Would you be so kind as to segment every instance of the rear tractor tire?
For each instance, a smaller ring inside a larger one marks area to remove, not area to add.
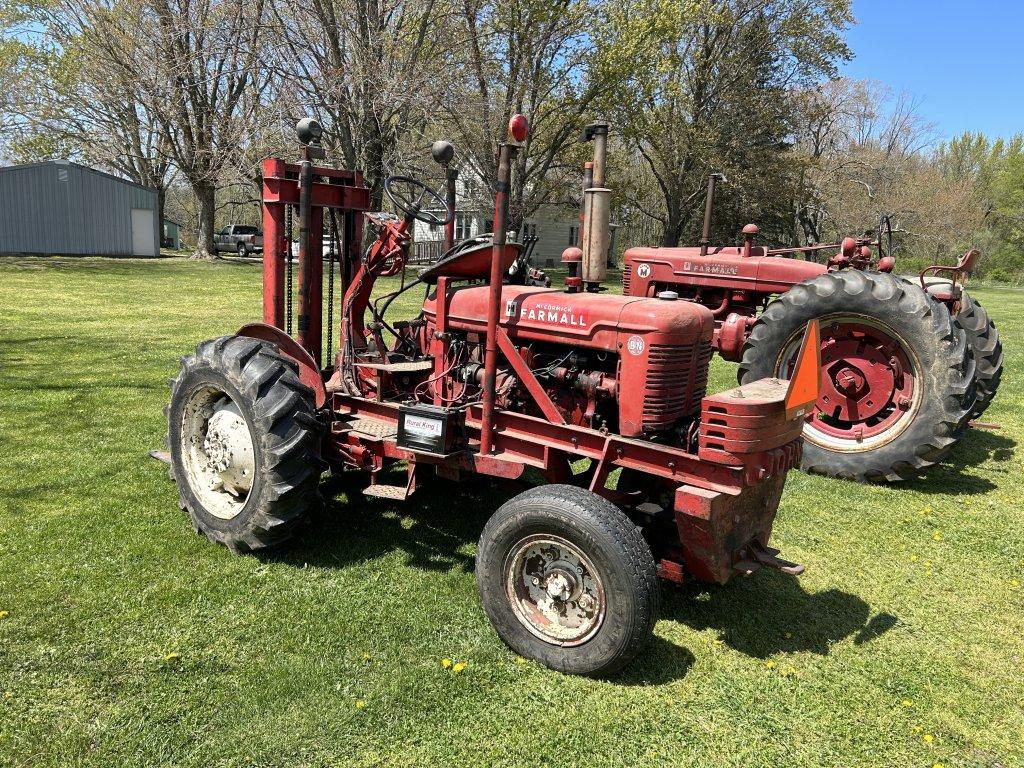
[[[640,652],[649,639],[658,615],[660,591],[650,547],[632,521],[611,502],[584,489],[565,485],[545,485],[527,491],[506,502],[489,520],[479,541],[476,565],[477,584],[485,612],[498,635],[514,652],[565,673],[607,677],[623,667]]]
[[[740,384],[766,377],[789,376],[807,321],[819,319],[822,339],[822,392],[804,430],[803,468],[814,473],[860,481],[890,482],[913,478],[942,459],[958,440],[975,408],[975,362],[964,331],[954,322],[945,306],[931,299],[921,288],[887,274],[851,270],[825,274],[797,285],[771,302],[756,322],[744,346],[739,371]]]
[[[995,396],[999,386],[1003,370],[1003,358],[1001,342],[998,330],[981,304],[966,291],[962,291],[960,307],[954,317],[955,321],[964,329],[973,352],[976,368],[977,400],[970,419],[978,419],[991,403]],[[939,278],[927,279],[927,286],[930,291],[937,288],[949,288],[950,281]]]
[[[321,502],[317,484],[326,464],[320,458],[321,428],[316,416],[313,392],[299,381],[296,363],[281,355],[274,344],[246,337],[226,336],[199,344],[194,355],[183,359],[179,374],[171,383],[171,400],[167,410],[171,475],[178,485],[181,508],[188,512],[196,531],[239,554],[277,546],[292,536],[303,518]]]

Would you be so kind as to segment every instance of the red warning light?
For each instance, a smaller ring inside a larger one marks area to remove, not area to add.
[[[525,115],[516,113],[510,120],[508,127],[508,133],[512,140],[518,143],[525,142],[529,134],[529,124]]]

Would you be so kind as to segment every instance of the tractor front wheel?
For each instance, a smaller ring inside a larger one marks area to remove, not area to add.
[[[281,544],[293,534],[301,519],[319,503],[318,481],[324,468],[319,449],[321,430],[315,414],[314,393],[299,381],[296,364],[281,355],[274,344],[246,337],[227,336],[199,344],[194,355],[183,359],[179,374],[171,383],[171,400],[167,410],[171,474],[178,486],[181,506],[190,516],[196,531],[236,552],[254,551]]]
[[[741,384],[769,376],[789,377],[807,321],[818,318],[821,329],[822,384],[819,399],[805,426],[803,467],[814,473],[863,481],[885,482],[912,478],[943,458],[957,441],[975,405],[974,362],[964,331],[954,323],[945,305],[934,301],[920,288],[886,274],[850,270],[825,274],[797,285],[772,302],[756,322],[744,346],[739,371]]]
[[[651,549],[630,519],[611,502],[584,489],[563,485],[547,485],[528,490],[505,503],[489,520],[479,542],[476,565],[477,584],[485,611],[501,639],[517,653],[564,673],[603,676],[611,674],[632,660],[648,641],[657,617],[660,594]]]

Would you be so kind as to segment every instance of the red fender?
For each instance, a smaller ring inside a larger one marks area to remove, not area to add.
[[[282,330],[267,324],[258,322],[245,325],[237,331],[237,335],[263,340],[275,344],[281,354],[297,363],[299,367],[299,380],[314,391],[317,409],[326,404],[326,391],[319,367],[311,355],[294,339]]]

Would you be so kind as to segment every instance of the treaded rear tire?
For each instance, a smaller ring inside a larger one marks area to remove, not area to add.
[[[480,538],[476,562],[477,587],[487,616],[501,639],[515,652],[563,673],[608,677],[630,662],[648,642],[658,615],[660,591],[650,547],[631,520],[611,502],[585,489],[566,485],[544,485],[526,491],[509,500],[491,516]],[[506,590],[506,560],[523,537],[541,534],[559,536],[580,549],[591,561],[605,584],[606,614],[595,634],[581,644],[564,648],[535,636],[517,617]]]
[[[959,439],[975,407],[975,365],[965,332],[953,321],[945,305],[933,300],[920,288],[888,274],[847,270],[822,275],[798,284],[771,302],[755,323],[743,348],[738,377],[741,384],[779,374],[779,357],[786,342],[812,319],[843,313],[863,316],[886,324],[901,336],[919,359],[923,389],[921,402],[911,421],[887,443],[866,451],[831,450],[807,437],[814,434],[806,429],[802,467],[809,472],[864,482],[893,482],[918,476],[942,459]]]
[[[1000,385],[1003,368],[1003,355],[999,332],[981,303],[964,290],[961,297],[961,306],[954,319],[965,331],[973,352],[976,366],[977,399],[970,419],[978,419],[992,402]],[[942,278],[926,278],[926,283],[930,292],[934,288],[951,286],[950,281]],[[918,278],[906,278],[916,283]]]
[[[247,337],[226,336],[200,343],[194,355],[182,359],[181,371],[171,382],[171,401],[166,410],[168,425],[167,447],[171,455],[170,473],[179,488],[181,508],[189,514],[195,531],[237,553],[252,552],[280,545],[292,536],[305,516],[323,503],[318,490],[319,478],[326,466],[320,457],[321,426],[315,414],[314,392],[299,381],[297,364],[281,355],[272,343]],[[234,518],[225,519],[210,513],[190,484],[182,456],[183,409],[191,393],[204,386],[218,387],[229,395],[242,414],[252,436],[255,462],[254,480],[242,508]]]

